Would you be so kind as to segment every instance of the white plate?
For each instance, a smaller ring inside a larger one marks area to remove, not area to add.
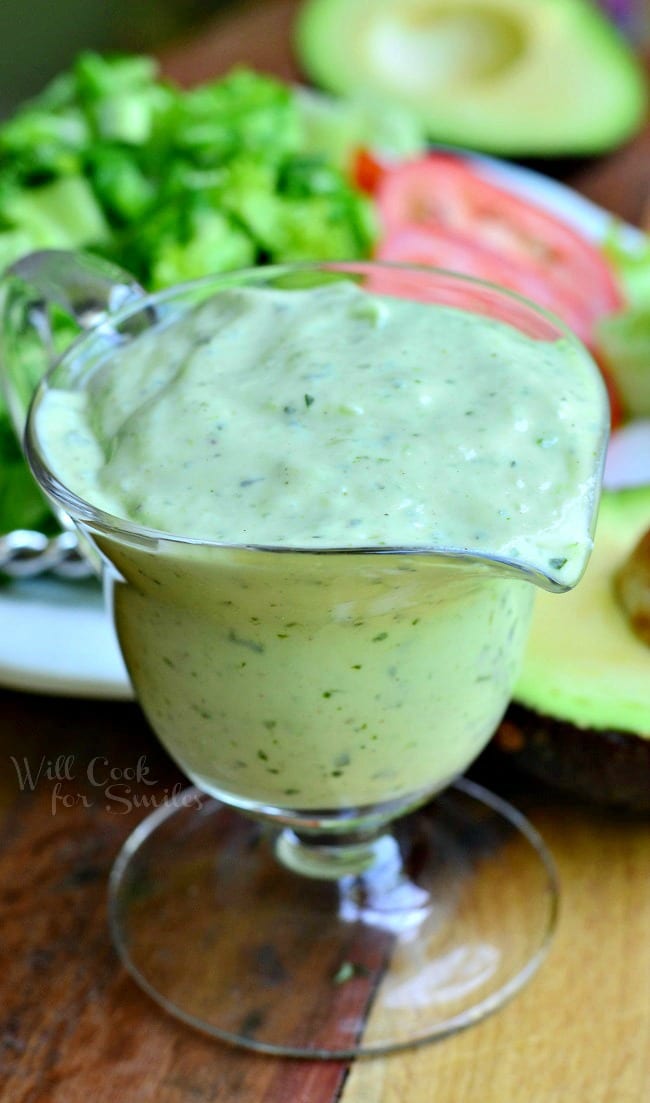
[[[97,583],[66,583],[43,579],[0,586],[0,686],[55,694],[109,698],[130,698],[132,691]],[[494,180],[514,191],[532,199],[569,222],[594,241],[602,239],[611,223],[612,215],[563,185],[532,171],[486,158],[472,156]],[[650,478],[650,432],[646,432],[645,441],[648,482]],[[633,227],[625,227],[632,241],[639,234]],[[625,472],[617,471],[617,483],[626,482]]]
[[[98,582],[90,580],[65,582],[47,578],[16,582],[0,587],[0,684],[12,688],[64,695],[124,699],[133,695]]]

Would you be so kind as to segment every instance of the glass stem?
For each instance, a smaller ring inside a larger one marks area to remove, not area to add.
[[[286,827],[277,838],[275,848],[277,858],[288,868],[300,875],[322,880],[336,880],[339,888],[339,919],[352,923],[360,922],[394,934],[418,929],[425,921],[430,923],[436,906],[429,892],[416,884],[407,873],[397,839],[389,832],[378,828],[376,833],[355,834],[337,837],[330,835],[302,835]]]
[[[397,842],[391,834],[381,829],[373,832],[365,831],[334,835],[330,833],[309,834],[286,828],[279,833],[275,843],[276,857],[284,866],[301,875],[319,879],[338,880],[350,876],[358,876],[373,870],[382,870],[392,877],[399,874],[403,865]]]

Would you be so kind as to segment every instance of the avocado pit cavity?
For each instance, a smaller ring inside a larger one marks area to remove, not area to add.
[[[385,15],[368,25],[365,40],[366,64],[387,86],[393,84],[402,94],[409,93],[419,97],[442,88],[480,83],[494,78],[502,71],[516,64],[526,49],[526,34],[522,23],[504,12],[478,6],[458,9],[452,5],[436,8],[425,4],[419,7],[392,12],[387,7]]]

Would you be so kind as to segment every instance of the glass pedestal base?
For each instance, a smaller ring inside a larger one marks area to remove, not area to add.
[[[478,785],[462,779],[427,806],[397,822],[379,841],[376,866],[362,874],[322,881],[294,872],[276,859],[277,830],[251,820],[195,790],[186,790],[180,800],[151,814],[130,837],[115,864],[110,884],[110,920],[115,945],[129,973],[162,1007],[186,1023],[224,1041],[267,1053],[308,1058],[339,1058],[384,1053],[443,1037],[474,1023],[501,1006],[532,976],[547,951],[557,912],[557,887],[553,864],[538,834],[514,808]]]

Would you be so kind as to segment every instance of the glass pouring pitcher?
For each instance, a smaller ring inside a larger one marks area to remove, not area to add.
[[[51,461],[39,414],[47,393],[71,396],[151,332],[172,333],[179,318],[228,288],[298,286],[335,277],[377,283],[378,269],[362,265],[271,269],[211,279],[147,298],[130,279],[95,261],[48,252],[19,262],[10,277],[5,310],[4,355],[14,419],[23,420],[27,398],[20,374],[27,355],[33,360],[30,384],[60,338],[61,326],[44,324],[48,311],[58,307],[91,332],[71,346],[37,391],[25,445],[36,477],[62,515],[71,518],[106,564],[119,641],[138,696],[166,746],[200,788],[233,804],[301,826],[338,829],[343,812],[346,825],[387,819],[445,786],[474,759],[498,723],[517,673],[532,599],[531,581],[548,587],[567,588],[557,571],[476,548],[386,546],[309,549],[291,543],[267,551],[253,535],[239,546],[205,540],[192,528],[163,534],[127,518],[111,517],[61,476]],[[519,301],[457,278],[401,272],[398,291],[512,320],[542,343],[555,336],[554,323]]]
[[[139,504],[124,510],[93,489],[86,472],[87,452],[75,452],[84,431],[70,418],[83,399],[93,421],[110,427],[99,449],[108,460],[125,426],[113,407],[134,393],[140,363],[148,363],[143,393],[133,400],[133,410],[156,399],[184,369],[188,339],[174,345],[180,327],[220,296],[246,291],[292,295],[349,282],[360,292],[458,311],[526,337],[543,373],[549,348],[565,348],[567,374],[586,356],[562,324],[523,300],[484,283],[429,269],[398,269],[370,263],[294,265],[215,276],[150,296],[126,277],[91,260],[47,252],[19,262],[5,279],[1,353],[15,422],[24,421],[27,395],[21,381],[26,356],[32,364],[29,387],[46,366],[71,319],[89,332],[74,339],[39,383],[27,419],[24,447],[35,477],[62,518],[71,519],[104,578],[121,649],[139,701],[163,744],[202,793],[276,827],[270,844],[280,868],[307,879],[338,883],[345,902],[336,915],[395,930],[388,900],[403,899],[406,866],[387,824],[450,786],[485,747],[508,702],[522,657],[535,585],[562,592],[577,582],[588,558],[606,437],[606,400],[595,367],[587,366],[582,456],[553,523],[561,530],[568,510],[581,510],[581,540],[568,552],[514,554],[480,534],[457,543],[416,540],[410,530],[401,541],[308,543],[303,536],[272,540],[252,532],[236,539],[207,536],[185,505],[191,489],[176,482],[176,472],[187,463],[180,451],[166,469],[172,435],[161,431],[159,467],[149,478],[173,478],[179,523],[162,526],[139,520]],[[368,1046],[337,1034],[325,1044],[247,1035],[234,1019],[223,1021],[223,992],[217,1014],[180,1007],[182,999],[131,957],[135,937],[123,912],[129,893],[120,889],[117,944],[135,975],[177,1013],[222,1037],[276,1052],[334,1056],[387,1049],[446,1032],[458,1012],[410,1028],[404,1039],[394,1020]],[[458,437],[466,462],[480,437]],[[558,394],[557,435],[566,416],[566,399]],[[412,942],[413,925],[400,903],[398,912]],[[497,497],[501,490],[487,480],[480,497]],[[195,346],[212,339],[200,322]],[[246,453],[253,438],[243,434],[239,447]],[[315,401],[305,385],[305,410]],[[131,875],[120,871],[122,889]],[[174,427],[174,410],[163,425]],[[104,379],[112,389],[100,395]]]

